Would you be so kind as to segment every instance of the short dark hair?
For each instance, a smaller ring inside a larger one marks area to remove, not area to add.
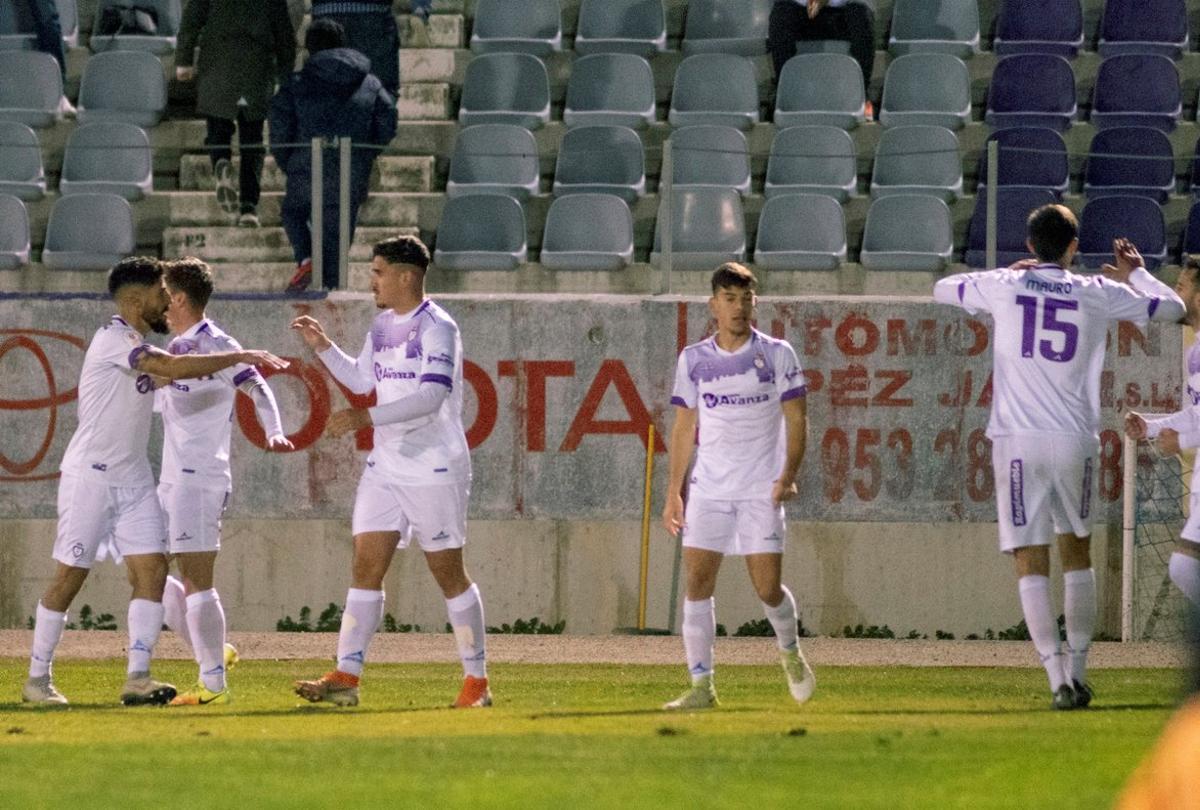
[[[154,286],[160,283],[163,272],[162,262],[157,258],[145,256],[134,256],[125,258],[119,261],[110,269],[107,280],[109,293],[114,299],[123,287],[134,285],[143,286]]]
[[[735,288],[756,290],[757,282],[751,270],[742,264],[734,262],[728,262],[719,266],[714,272],[711,279],[712,292],[715,296],[720,288]]]
[[[324,18],[318,18],[311,21],[305,35],[305,48],[310,55],[325,50],[345,47],[347,42],[344,27],[335,20]]]
[[[1192,272],[1200,281],[1200,254],[1185,254],[1184,262],[1180,272]]]
[[[402,235],[383,240],[375,244],[373,248],[372,257],[380,257],[390,264],[402,264],[414,266],[425,272],[430,264],[430,253],[425,244],[417,237],[410,235]]]
[[[210,267],[199,258],[188,256],[176,260],[165,262],[165,281],[170,290],[184,293],[190,303],[197,309],[203,311],[207,304],[214,289],[213,276]]]
[[[1044,262],[1052,262],[1060,260],[1069,246],[1078,237],[1078,224],[1074,214],[1060,204],[1047,204],[1033,210],[1027,220],[1028,237],[1037,258]]]

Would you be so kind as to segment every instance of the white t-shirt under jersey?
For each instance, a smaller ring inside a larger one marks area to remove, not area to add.
[[[686,347],[678,358],[672,401],[677,406],[698,409],[699,446],[691,480],[691,492],[710,499],[735,500],[768,497],[783,468],[786,452],[786,435],[780,403],[806,394],[805,377],[791,345],[753,329],[749,341],[732,353],[719,348],[714,337]]]

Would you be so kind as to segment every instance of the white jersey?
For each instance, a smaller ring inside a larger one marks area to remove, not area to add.
[[[1051,263],[1023,270],[1002,269],[953,275],[936,282],[935,299],[974,312],[985,310],[993,315],[993,404],[987,431],[988,437],[1045,433],[1098,438],[1100,423],[1099,387],[1110,323],[1126,319],[1142,326],[1149,320],[1176,320],[1182,313],[1182,304],[1176,293],[1141,268],[1134,271],[1128,286],[1097,275],[1078,275]]]
[[[769,497],[772,485],[782,472],[786,454],[786,441],[781,402],[806,395],[805,378],[791,344],[752,329],[749,341],[732,353],[719,348],[715,337],[687,346],[679,356],[671,402],[682,407],[698,409],[698,450],[691,480],[691,492],[710,499],[733,500]]]
[[[1164,428],[1178,431],[1180,448],[1191,448],[1200,447],[1200,333],[1184,357],[1184,364],[1186,377],[1181,410],[1173,414],[1155,417],[1146,417],[1148,437],[1157,437]],[[1193,467],[1193,491],[1200,480],[1200,464]]]
[[[147,448],[153,411],[153,383],[150,377],[135,370],[138,357],[149,348],[142,335],[117,316],[113,316],[109,323],[96,332],[85,354],[78,389],[78,423],[61,462],[60,470],[117,487],[154,486],[153,477],[147,456]]]
[[[171,484],[185,484],[207,490],[229,491],[231,484],[230,461],[231,426],[236,388],[246,382],[259,379],[259,373],[253,366],[238,364],[208,376],[173,381],[159,392],[164,428],[163,461],[159,481]],[[241,351],[239,343],[208,319],[202,320],[172,340],[167,349],[172,355],[205,354]]]

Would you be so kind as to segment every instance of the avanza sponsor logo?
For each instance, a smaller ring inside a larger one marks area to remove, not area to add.
[[[415,372],[408,371],[404,371],[384,366],[376,362],[374,366],[375,374],[377,381],[392,380],[415,379],[416,375]]]
[[[706,393],[701,396],[707,409],[725,405],[734,406],[740,406],[756,404],[769,401],[770,397],[767,393],[751,395],[718,395]]]

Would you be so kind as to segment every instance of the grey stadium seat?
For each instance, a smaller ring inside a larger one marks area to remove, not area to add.
[[[584,55],[596,53],[632,53],[648,58],[655,53],[666,50],[666,17],[662,0],[583,0],[580,7],[574,48],[577,53]]]
[[[941,271],[950,259],[953,249],[951,213],[946,203],[936,197],[920,195],[895,195],[874,200],[868,211],[863,237],[860,261],[868,270],[915,271]]]
[[[672,175],[675,188],[705,187],[731,188],[743,195],[749,194],[751,176],[749,150],[746,139],[742,132],[731,127],[710,125],[685,126],[675,131],[670,138],[674,166]]]
[[[458,122],[464,126],[485,123],[501,123],[514,124],[531,129],[541,128],[549,119],[550,107],[549,83],[545,66],[539,59],[528,54],[514,53],[491,53],[474,57],[467,66],[463,87]]]
[[[930,126],[902,126],[884,130],[876,150],[870,192],[873,199],[894,194],[930,194],[950,203],[961,195],[963,188],[962,162],[957,138],[953,132],[942,127]]]
[[[579,58],[573,64],[567,87],[563,119],[568,127],[591,125],[616,125],[642,129],[655,121],[656,103],[654,77],[649,63],[642,57],[631,54],[595,54]]]
[[[56,121],[60,100],[63,94],[62,75],[57,61],[48,54],[37,51],[12,50],[0,52],[0,120],[19,122],[35,128],[51,127]]]
[[[807,125],[829,125],[851,130],[864,121],[865,90],[861,68],[853,58],[842,54],[798,54],[786,62],[780,77],[773,120],[780,127]]]
[[[46,183],[41,152],[37,136],[27,125],[9,121],[0,121],[0,193],[12,195],[24,200],[36,200],[45,195]]]
[[[434,261],[438,268],[463,271],[478,270],[514,270],[526,261],[528,250],[524,212],[520,204],[510,197],[490,194],[453,197],[446,200],[437,234]]]
[[[684,189],[674,195],[672,211],[672,262],[674,269],[708,271],[726,261],[745,261],[747,247],[743,207],[740,196],[732,189]],[[660,203],[656,220],[654,246],[650,259],[653,264],[659,267],[662,257],[661,250],[663,217],[664,211]]]
[[[509,124],[481,124],[463,128],[458,134],[451,159],[446,191],[449,196],[484,193],[503,194],[522,200],[538,192],[540,175],[537,145],[531,132],[525,128]]]
[[[507,0],[478,0],[475,11],[470,47],[474,53],[505,52],[520,52],[542,57],[562,50],[562,30],[559,0],[525,0],[519,4]]]
[[[884,127],[915,124],[935,125],[957,130],[970,121],[971,113],[970,79],[966,65],[957,57],[947,54],[930,53],[902,55],[891,63],[886,74],[879,118]]]
[[[896,56],[912,53],[947,53],[966,59],[978,52],[980,44],[980,16],[976,0],[896,0],[893,10],[891,32],[889,39],[889,51]]]
[[[130,200],[139,200],[152,190],[153,159],[149,140],[145,132],[135,125],[116,121],[99,121],[81,124],[70,134],[63,157],[60,191],[63,195],[83,193],[113,193]]]
[[[175,50],[182,14],[181,0],[112,0],[98,0],[89,46],[94,53],[106,51],[140,51],[153,54],[166,54]],[[157,17],[157,34],[100,34],[100,21],[106,6],[132,6],[136,8],[153,8]]]
[[[133,254],[136,246],[133,216],[129,202],[120,196],[109,194],[78,194],[59,198],[51,211],[41,261],[50,268],[57,270],[107,270],[120,259]]]
[[[36,36],[33,18],[26,4],[21,2],[0,2],[0,50],[14,49],[23,50],[32,50],[36,48]],[[76,0],[55,0],[63,41],[66,48],[78,47],[78,12]]]
[[[765,53],[769,18],[773,0],[691,0],[687,7],[686,26],[681,48],[685,56],[697,53],[727,53],[745,56],[757,56]]]
[[[634,248],[632,216],[626,203],[618,197],[606,194],[575,194],[554,200],[547,214],[541,250],[541,264],[551,270],[617,271],[627,267],[632,261]]]
[[[0,194],[0,270],[12,270],[29,264],[31,244],[28,215],[24,204],[21,199],[9,194]]]
[[[630,204],[646,193],[645,159],[642,143],[636,132],[626,127],[604,126],[586,126],[568,130],[564,135],[558,151],[553,189],[556,196],[580,193],[605,193],[618,196]]]
[[[145,128],[151,128],[161,120],[167,103],[166,84],[160,60],[151,53],[140,51],[112,51],[95,55],[88,60],[84,71],[77,106],[77,116],[80,123],[95,121],[123,121]]]
[[[806,193],[830,196],[842,203],[857,191],[857,157],[855,144],[847,132],[839,128],[827,126],[789,127],[777,132],[769,154],[764,190],[767,199],[782,194]]]
[[[715,124],[747,129],[759,121],[759,102],[754,63],[748,58],[726,54],[699,54],[685,58],[680,64],[675,75],[669,115],[670,122],[674,127],[695,124]]]
[[[760,213],[754,259],[756,265],[769,270],[794,270],[835,271],[846,258],[847,246],[844,212],[837,200],[823,195],[798,194],[785,194],[769,198]]]

